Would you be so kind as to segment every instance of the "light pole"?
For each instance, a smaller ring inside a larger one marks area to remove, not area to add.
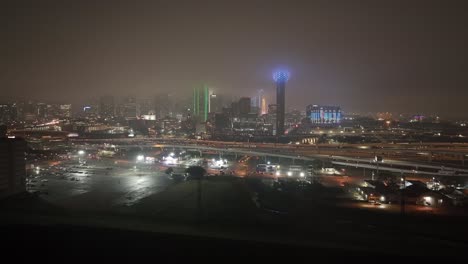
[[[400,194],[401,212],[401,216],[404,216],[405,212],[405,193],[404,195],[406,184],[406,178],[405,173],[404,175],[402,171],[401,174],[401,180],[403,183],[402,188],[401,186]]]

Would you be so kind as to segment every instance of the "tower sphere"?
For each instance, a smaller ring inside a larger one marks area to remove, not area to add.
[[[287,71],[280,70],[273,73],[273,80],[276,82],[287,82],[290,76],[289,72]]]

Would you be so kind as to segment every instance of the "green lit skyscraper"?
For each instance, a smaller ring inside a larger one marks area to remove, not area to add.
[[[207,86],[205,85],[201,85],[203,86],[196,87],[194,88],[193,95],[193,113],[196,118],[201,122],[205,122],[208,118],[208,114],[210,110],[210,103],[209,90]]]

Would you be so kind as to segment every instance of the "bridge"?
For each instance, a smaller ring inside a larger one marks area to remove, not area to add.
[[[304,161],[325,160],[330,162],[335,165],[373,169],[382,171],[442,176],[468,176],[468,169],[454,167],[442,165],[437,165],[392,159],[387,159],[382,163],[376,163],[370,158],[360,158],[338,155],[333,155],[313,153],[298,155],[297,148],[287,146],[285,149],[283,145],[275,147],[270,146],[266,148],[255,144],[245,143],[227,143],[224,148],[216,146],[223,144],[217,141],[214,147],[207,144],[190,144],[192,141],[184,141],[177,144],[149,142],[144,141],[139,144],[132,144],[136,141],[130,141],[126,140],[118,142],[112,140],[108,142],[118,143],[114,147],[118,149],[139,148],[143,150],[156,148],[165,149],[184,149],[186,150],[195,149],[201,152],[206,151],[217,152],[221,154],[226,153],[237,155],[259,156],[264,158],[271,157],[293,160],[293,164],[297,160]],[[93,140],[92,142],[101,142],[104,140]],[[81,141],[75,140],[76,144]],[[126,144],[118,144],[120,143],[128,143]]]

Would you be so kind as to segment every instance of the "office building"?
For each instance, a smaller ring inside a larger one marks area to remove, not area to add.
[[[251,111],[251,99],[248,97],[243,97],[239,99],[239,104],[238,102],[239,110],[239,115],[242,116],[248,115]]]
[[[37,103],[36,106],[36,117],[40,120],[46,120],[48,117],[47,104],[43,103]]]
[[[267,108],[267,103],[264,91],[262,88],[261,90],[259,90],[256,96],[252,98],[251,104],[252,108],[257,110],[258,112],[258,114],[262,115],[267,114],[268,109]]]
[[[230,111],[231,117],[238,117],[240,113],[239,104],[239,102],[237,101],[235,101],[231,103]]]
[[[16,138],[0,138],[0,197],[3,197],[19,193],[24,192],[26,187],[25,182],[26,176],[25,163],[26,141],[22,139]]]
[[[155,96],[154,107],[155,114],[157,119],[159,119],[167,117],[172,117],[174,114],[174,99],[172,94],[166,93],[161,93]]]
[[[53,118],[57,118],[61,115],[61,111],[60,106],[59,104],[47,104],[47,117],[53,119]]]
[[[59,116],[59,118],[71,118],[72,114],[72,105],[70,104],[60,104],[59,107],[60,111]]]
[[[152,99],[148,98],[143,98],[145,99],[141,99],[139,103],[140,111],[139,111],[141,115],[155,115],[154,101]]]
[[[210,107],[210,100],[208,87],[206,85],[202,85],[202,86],[195,87],[193,90],[193,109],[192,107],[193,116],[200,122],[204,122],[208,119],[208,115]]]
[[[136,98],[132,96],[127,96],[126,98],[125,96],[121,109],[121,116],[125,118],[127,120],[133,120],[137,118],[138,115],[139,117],[139,108],[137,103],[136,102]]]
[[[7,126],[4,124],[0,124],[0,139],[6,137],[7,133]]]
[[[209,112],[212,113],[219,113],[222,111],[222,107],[221,96],[217,94],[210,94],[210,101],[209,105],[210,107]]]
[[[72,105],[70,104],[46,104],[38,103],[37,106],[37,118],[44,120],[59,119],[67,118],[71,118],[72,114]]]
[[[104,96],[100,97],[99,109],[99,113],[102,118],[111,118],[115,116],[115,104],[114,97],[112,96]]]
[[[99,108],[97,103],[96,103],[91,102],[81,106],[81,110],[80,116],[87,118],[93,118],[99,115]]]
[[[276,118],[276,125],[274,133],[275,135],[280,136],[284,135],[285,129],[284,130],[285,116],[285,91],[286,83],[289,78],[289,73],[286,71],[278,71],[273,74],[273,78],[276,84],[276,103],[277,107]]]
[[[21,111],[23,120],[29,122],[36,121],[37,115],[37,107],[35,103],[31,101],[28,101],[22,105],[22,107]]]
[[[2,122],[7,124],[8,123],[12,122],[17,121],[17,105],[14,103],[3,103],[5,104],[0,104],[0,123]]]

